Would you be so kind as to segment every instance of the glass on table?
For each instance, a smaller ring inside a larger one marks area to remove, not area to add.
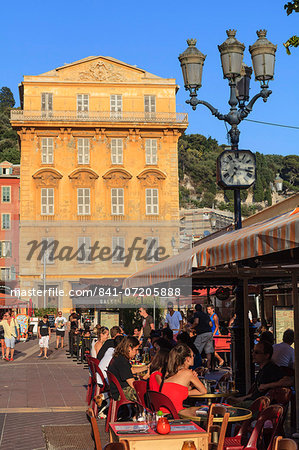
[[[219,382],[218,384],[220,392],[225,393],[229,392],[228,391],[227,386],[227,382],[225,381],[221,381],[223,382]]]
[[[228,388],[229,392],[235,392],[236,388],[235,390],[235,380],[231,379],[233,380],[229,380],[228,383]]]

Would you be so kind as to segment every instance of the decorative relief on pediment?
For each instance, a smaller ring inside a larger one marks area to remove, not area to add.
[[[66,80],[94,81],[111,82],[125,82],[129,80],[136,80],[137,78],[135,73],[128,70],[121,70],[114,64],[102,61],[98,61],[89,65],[87,69],[79,72],[74,72],[67,75]]]
[[[158,186],[160,185],[162,181],[166,179],[166,174],[159,170],[146,170],[142,172],[136,177],[141,181],[142,186],[147,187],[153,187]]]
[[[92,186],[97,178],[99,177],[97,173],[90,169],[77,169],[70,174],[69,177],[72,183],[75,187],[88,187]]]
[[[130,173],[125,170],[116,169],[112,169],[107,172],[103,176],[103,178],[106,183],[108,187],[128,187],[128,183],[132,176]]]
[[[37,187],[57,187],[60,179],[61,179],[63,175],[59,172],[53,169],[42,169],[33,174],[32,176],[36,183]]]

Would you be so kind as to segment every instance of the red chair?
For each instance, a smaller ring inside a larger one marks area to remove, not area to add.
[[[265,409],[270,405],[270,400],[267,396],[262,396],[255,400],[251,405],[249,409],[253,412],[253,418],[244,421],[237,434],[233,437],[226,437],[224,441],[224,449],[233,449],[235,450],[242,449],[244,445],[248,442],[248,435],[252,430],[252,424],[256,419],[258,414]]]
[[[95,362],[98,361],[96,358],[92,358],[91,356],[86,356],[86,359],[88,364],[89,370],[89,374],[90,372],[87,390],[86,401],[88,405],[89,406],[91,402],[93,392],[94,392],[97,382],[95,366]]]
[[[123,390],[120,385],[119,381],[117,379],[112,373],[107,370],[107,375],[110,387],[112,383],[116,386],[116,387],[119,393],[120,398],[119,400],[115,400],[111,397],[110,401],[107,418],[106,417],[106,422],[105,431],[108,432],[109,430],[109,423],[112,422],[116,422],[117,420],[117,414],[120,407],[120,406],[129,404],[138,405],[138,402],[129,401],[125,396]]]
[[[267,395],[270,399],[270,404],[281,405],[283,408],[283,414],[279,427],[279,434],[283,435],[284,436],[285,435],[284,430],[284,423],[287,415],[288,407],[289,404],[291,400],[292,394],[292,392],[290,388],[285,387],[281,387],[279,388],[271,389],[267,394]]]
[[[255,426],[252,432],[248,442],[246,446],[242,446],[236,447],[237,446],[230,447],[228,446],[224,449],[228,450],[232,447],[232,450],[258,450],[258,448],[261,448],[261,442],[263,441],[263,437],[264,425],[267,420],[272,422],[271,435],[267,437],[270,438],[268,446],[266,445],[267,450],[271,449],[274,438],[277,434],[278,427],[283,413],[283,407],[278,405],[274,405],[268,407],[260,413]]]
[[[141,405],[145,408],[147,409],[146,394],[147,396],[147,382],[143,380],[135,380],[133,384],[136,391],[138,400]]]
[[[148,393],[149,401],[149,405],[152,410],[152,411],[156,412],[157,411],[162,407],[167,409],[173,417],[173,419],[179,419],[179,417],[175,407],[174,406],[171,400],[165,395],[159,392],[149,390]]]

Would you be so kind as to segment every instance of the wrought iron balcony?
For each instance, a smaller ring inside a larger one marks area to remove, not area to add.
[[[153,113],[141,112],[123,112],[91,111],[87,112],[71,111],[41,111],[11,110],[11,120],[20,122],[33,121],[62,122],[107,122],[152,123],[163,124],[163,123],[176,125],[188,123],[188,117],[187,113],[180,113],[158,112]]]

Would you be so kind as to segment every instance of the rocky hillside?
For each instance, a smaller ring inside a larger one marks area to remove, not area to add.
[[[220,209],[233,211],[233,191],[224,191],[216,184],[216,160],[218,156],[226,147],[222,145],[220,146],[216,140],[211,138],[207,138],[198,134],[184,135],[179,139],[178,149],[179,161],[180,196],[180,205],[185,208],[210,207],[214,206]],[[255,184],[251,189],[241,191],[242,201],[242,212],[243,216],[248,216],[299,191],[299,156],[293,155],[284,156],[278,155],[264,155],[256,152],[257,170],[257,179]],[[278,173],[283,180],[283,191],[278,193],[276,190],[274,181]]]

